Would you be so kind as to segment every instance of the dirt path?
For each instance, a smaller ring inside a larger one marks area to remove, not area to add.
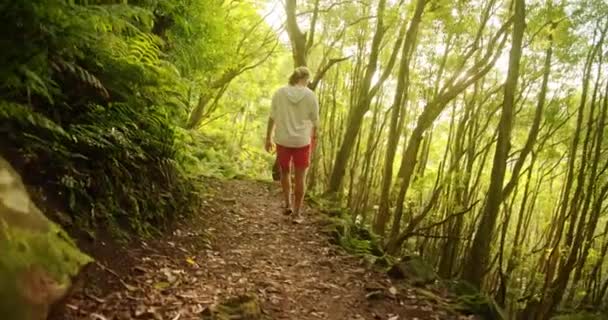
[[[211,182],[202,213],[198,216],[185,220],[166,238],[144,242],[134,242],[122,247],[107,245],[96,249],[103,269],[94,270],[88,285],[67,302],[65,309],[58,319],[201,319],[200,313],[207,307],[229,297],[244,294],[255,294],[267,319],[449,319],[445,312],[435,310],[431,303],[417,297],[405,288],[397,290],[385,275],[368,269],[362,260],[342,253],[340,249],[330,246],[320,229],[315,213],[309,212],[306,221],[300,225],[293,225],[281,213],[277,186],[258,182],[236,181]],[[370,299],[371,293],[382,291],[381,299]]]

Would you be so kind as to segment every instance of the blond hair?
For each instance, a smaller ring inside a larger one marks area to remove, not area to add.
[[[297,84],[300,80],[310,78],[310,71],[307,67],[303,66],[302,66],[295,69],[289,78],[289,85],[293,85]]]

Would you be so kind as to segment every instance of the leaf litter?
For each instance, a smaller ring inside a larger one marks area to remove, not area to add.
[[[98,259],[97,266],[89,271],[89,279],[83,287],[70,297],[51,319],[96,319],[105,320],[140,319],[170,319],[177,320],[202,319],[211,308],[232,297],[254,294],[259,300],[263,319],[291,319],[295,320],[320,319],[340,320],[345,319],[467,319],[467,317],[451,314],[427,297],[399,284],[394,283],[384,274],[369,268],[365,260],[344,254],[340,248],[331,246],[322,232],[314,211],[309,209],[302,224],[293,224],[282,214],[278,185],[252,181],[225,181],[205,180],[211,193],[203,203],[200,214],[183,220],[163,236],[145,241],[131,241],[121,246],[110,239],[84,247]]]

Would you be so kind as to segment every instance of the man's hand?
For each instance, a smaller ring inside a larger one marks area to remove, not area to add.
[[[274,144],[272,142],[270,138],[267,138],[265,143],[265,147],[266,151],[270,153],[272,152],[274,148]]]

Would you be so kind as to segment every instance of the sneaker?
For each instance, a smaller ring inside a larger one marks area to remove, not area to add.
[[[294,214],[292,218],[292,223],[295,224],[300,224],[304,222],[304,218],[301,212],[300,213]]]

